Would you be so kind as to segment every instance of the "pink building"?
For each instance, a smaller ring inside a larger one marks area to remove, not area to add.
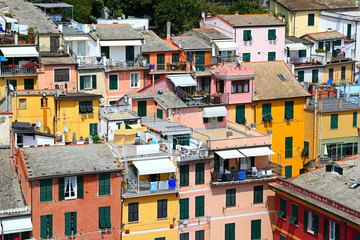
[[[200,20],[200,28],[214,28],[235,40],[239,47],[236,52],[244,62],[265,61],[284,60],[285,32],[285,23],[270,14],[252,14],[250,15],[217,15],[208,17]]]

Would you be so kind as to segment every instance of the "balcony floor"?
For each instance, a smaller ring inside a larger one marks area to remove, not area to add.
[[[143,197],[156,195],[171,194],[179,193],[179,189],[174,189],[176,190],[163,190],[155,192],[145,191],[139,191],[138,193],[134,191],[127,191],[122,193],[122,198],[130,198]]]
[[[273,174],[272,176],[257,178],[256,177],[252,178],[247,178],[243,180],[222,181],[211,181],[210,185],[211,184],[213,186],[219,186],[225,185],[242,184],[259,182],[267,182],[276,181],[276,179],[281,178],[286,178],[283,176],[279,175],[275,175]]]

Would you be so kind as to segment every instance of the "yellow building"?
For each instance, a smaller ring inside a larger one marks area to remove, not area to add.
[[[334,84],[335,83],[349,82],[354,82],[354,77],[353,73],[355,61],[347,61],[343,62],[339,62],[337,63],[335,62],[333,63],[331,62],[325,65],[324,70],[324,77],[325,83],[327,79],[332,79]]]
[[[324,2],[309,0],[299,0],[295,1],[291,0],[269,0],[269,11],[275,14],[278,14],[286,19],[287,25],[287,35],[299,37],[307,33],[315,32],[319,32],[319,15],[322,10],[333,11],[339,10],[341,7],[344,11],[351,10],[357,11],[357,8],[354,4],[354,2],[346,0],[342,1],[324,1]]]
[[[107,105],[107,96],[105,80],[105,75],[104,68],[95,66],[93,67],[83,67],[79,66],[78,73],[78,79],[77,86],[79,86],[79,91],[83,92],[102,95],[103,97],[100,101],[100,105]]]
[[[244,63],[247,66],[253,67],[256,75],[255,80],[255,94],[253,98],[253,103],[245,105],[245,115],[247,124],[256,125],[256,129],[262,132],[267,133],[272,135],[272,150],[278,154],[272,156],[272,162],[283,166],[283,174],[289,177],[298,175],[303,167],[303,161],[301,157],[301,152],[303,148],[305,123],[304,120],[304,107],[306,103],[306,98],[311,96],[298,82],[287,66],[283,61],[268,62]],[[236,105],[229,105],[229,112],[230,121],[236,122],[236,113],[237,109]]]
[[[307,105],[305,109],[305,134],[303,155],[305,168],[309,169],[326,164],[331,160],[338,160],[351,155],[358,153],[358,132],[357,128],[358,124],[358,116],[360,112],[360,106],[356,104],[335,98],[327,98],[325,99],[319,99],[316,108],[315,105],[315,100],[312,99]]]

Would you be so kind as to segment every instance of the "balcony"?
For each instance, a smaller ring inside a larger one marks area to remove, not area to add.
[[[177,160],[179,162],[183,162],[195,160],[202,159],[210,158],[209,151],[209,149],[205,147],[196,147],[191,145],[191,138],[190,141],[190,146],[180,146],[180,151],[178,151]]]
[[[166,194],[175,193],[179,192],[177,180],[173,179],[166,180],[160,181],[138,180],[134,179],[136,180],[127,180],[126,184],[122,184],[122,195],[124,198],[128,198],[144,196],[151,195]]]
[[[229,93],[225,93],[205,94],[200,93],[196,90],[195,90],[192,95],[184,91],[178,91],[176,95],[186,104],[189,106],[203,106],[214,105],[225,104],[229,103]]]
[[[236,63],[239,57],[239,56],[236,55],[232,56],[223,56],[219,55],[217,56],[211,56],[211,62],[212,64],[219,63]]]
[[[8,65],[10,66],[5,66],[1,67],[1,75],[28,75],[37,74],[37,70],[36,72],[37,66],[24,66],[12,65]]]

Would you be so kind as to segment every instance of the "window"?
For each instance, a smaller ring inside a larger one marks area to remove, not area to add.
[[[187,52],[187,56],[186,60],[189,62],[193,62],[193,58],[194,54],[190,52]]]
[[[68,68],[61,68],[57,69],[54,69],[54,82],[57,83],[66,82],[70,82],[70,69]]]
[[[43,97],[41,100],[40,98],[40,103],[42,109],[43,107]],[[48,107],[48,98],[45,98],[46,103],[46,107]]]
[[[294,119],[294,101],[286,101],[285,104],[285,119],[287,120]]]
[[[232,189],[226,189],[226,207],[236,206],[236,189],[234,188]]]
[[[101,53],[106,55],[105,56],[108,60],[110,57],[110,47],[108,46],[102,46],[101,49]]]
[[[351,24],[347,24],[347,39],[350,40],[351,38]]]
[[[304,80],[304,71],[298,71],[298,80],[299,82],[303,82]]]
[[[138,101],[138,116],[141,117],[146,116],[147,114],[147,102],[145,101]]]
[[[236,122],[240,124],[244,124],[246,123],[245,110],[245,105],[240,105],[236,106]]]
[[[262,104],[262,116],[263,122],[269,122],[273,120],[271,113],[271,103],[266,103]]]
[[[276,34],[276,29],[269,29],[268,32],[268,40],[276,40],[277,39]]]
[[[293,154],[293,137],[286,137],[285,140],[285,158],[292,158]]]
[[[143,59],[147,61],[147,63],[150,63],[150,55],[148,54],[143,54]]]
[[[287,165],[289,166],[285,166],[285,177],[287,178],[291,178],[292,176],[292,165]]]
[[[53,216],[52,214],[50,215],[44,215],[40,216],[40,237],[44,239],[48,238],[52,238],[53,236]]]
[[[139,203],[137,202],[132,202],[134,203],[129,203],[128,206],[128,222],[135,222],[139,221]]]
[[[109,101],[109,105],[115,105],[117,101],[118,100],[111,100],[113,101]]]
[[[183,198],[185,199],[180,199],[180,220],[184,219],[188,219],[189,217],[189,198]]]
[[[160,238],[156,238],[153,240],[166,240],[166,237],[158,237]]]
[[[197,163],[196,166],[196,173],[195,184],[203,184],[204,182],[204,163]]]
[[[85,76],[80,76],[80,90],[87,89],[96,89],[97,87],[97,79],[96,75],[83,75]]]
[[[331,123],[330,125],[331,129],[337,129],[338,127],[338,114],[331,114]]]
[[[312,212],[307,211],[309,210],[304,209],[304,229],[308,231],[309,232],[313,233],[314,235],[318,235],[318,215]]]
[[[106,206],[108,207],[99,207],[99,228],[102,229],[109,228],[111,227],[110,206]]]
[[[329,240],[340,240],[340,224],[339,224],[335,222],[330,220],[330,227],[329,236]]]
[[[204,196],[199,196],[195,197],[195,217],[200,217],[204,216]]]
[[[198,78],[199,84],[199,90],[202,91],[206,92],[207,94],[210,90],[210,78],[208,77],[204,77],[206,78]]]
[[[319,78],[318,77],[318,70],[316,69],[314,70],[312,70],[312,82],[314,83],[318,83]]]
[[[180,236],[180,240],[189,240],[189,233],[188,232],[186,233],[181,233]]]
[[[353,127],[357,127],[357,112],[353,112]]]
[[[165,54],[157,54],[157,70],[165,70]]]
[[[163,119],[163,110],[161,109],[157,109],[157,116],[156,114],[157,118],[162,119]]]
[[[243,55],[243,62],[251,62],[251,53],[243,53],[242,57]]]
[[[26,108],[26,99],[19,99],[19,109],[25,110]]]
[[[50,36],[50,51],[53,52],[57,52],[59,49],[59,36]]]
[[[324,42],[318,42],[318,49],[323,49],[324,47]]]
[[[116,74],[109,74],[109,90],[118,90],[118,75]]]
[[[85,41],[77,41],[77,55],[80,56],[86,56],[86,45]]]
[[[157,207],[158,207],[157,216],[158,219],[167,218],[167,199],[161,199],[163,200],[158,200],[157,203],[158,204]]]
[[[188,186],[189,184],[189,165],[181,165],[180,168],[180,186]]]
[[[261,219],[256,219],[258,220],[252,220],[251,223],[251,239],[261,239]]]
[[[111,186],[110,188],[111,182],[111,178],[110,173],[106,173],[108,174],[100,174],[98,175],[99,185],[99,195],[109,195],[111,192]]]
[[[77,198],[77,178],[75,177],[65,177],[64,180],[64,189],[65,199],[72,199]]]
[[[324,220],[323,223],[323,238],[324,240],[328,240],[329,232],[329,223],[327,218],[322,219]]]
[[[355,234],[355,240],[360,240],[360,234]]]
[[[305,141],[304,142],[304,147],[301,153],[302,156],[308,157],[309,155],[309,142]]]
[[[253,202],[254,204],[258,203],[262,203],[263,201],[263,186],[261,185],[259,186],[254,186],[253,193],[254,194],[253,197]]]
[[[79,198],[83,198],[84,196],[83,176],[78,176],[76,177],[70,177],[60,178],[58,179],[59,195],[59,200],[72,199]]]
[[[268,61],[275,61],[276,59],[276,52],[268,52]]]
[[[296,204],[292,203],[292,208],[291,208],[292,210],[291,215],[288,220],[291,223],[297,225],[298,223],[298,206]]]
[[[342,67],[341,68],[341,80],[345,80],[346,78],[346,67],[344,66]]]
[[[246,81],[232,81],[231,84],[231,93],[242,93],[249,92],[249,82],[248,80]]]
[[[251,30],[244,30],[243,33],[243,41],[251,41],[252,39]]]
[[[306,52],[307,54],[306,50],[299,50],[299,57],[306,57]]]
[[[286,219],[286,207],[287,209],[286,202],[287,202],[286,199],[282,198],[280,198],[280,207],[277,213],[276,212],[276,216],[277,216],[281,218]]]
[[[329,68],[329,72],[328,74],[329,76],[328,75],[329,79],[333,80],[333,68]]]
[[[32,79],[24,79],[24,89],[27,90],[34,90],[34,79],[30,78]]]
[[[285,236],[281,234],[280,235],[280,240],[286,240],[286,236]]]
[[[195,240],[204,240],[204,230],[197,230],[199,231],[195,231]]]
[[[77,212],[69,212],[65,213],[65,235],[69,236],[77,234]]]
[[[91,101],[79,101],[79,113],[92,113],[93,111],[93,102]]]
[[[140,88],[140,73],[130,73],[131,87],[132,88]]]
[[[92,135],[93,134],[98,135],[97,126],[98,126],[97,123],[90,123],[89,126],[90,130],[89,128],[89,134]]]
[[[220,93],[224,93],[224,81],[222,80],[217,79],[216,82],[216,92]]]
[[[235,223],[227,223],[229,224],[225,224],[225,240],[235,240]]]
[[[179,53],[172,53],[172,63],[178,63],[179,61]]]
[[[52,201],[52,179],[43,179],[45,180],[40,180],[40,202],[48,201]]]
[[[314,26],[314,16],[315,18],[314,14],[308,14],[308,26]]]

